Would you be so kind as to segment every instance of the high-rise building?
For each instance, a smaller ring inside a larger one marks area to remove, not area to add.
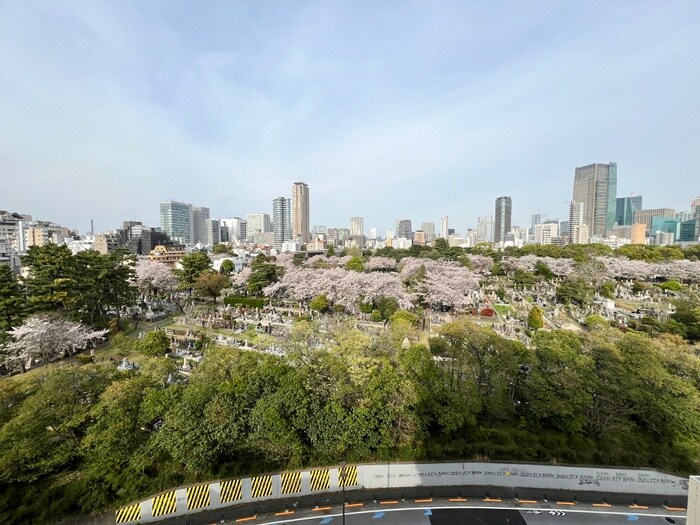
[[[426,239],[425,232],[421,230],[416,230],[414,233],[414,244],[422,246],[426,246]]]
[[[185,245],[195,244],[193,228],[193,206],[189,204],[170,200],[160,204],[160,226],[162,231],[166,233],[172,240],[177,241]]]
[[[616,223],[619,225],[631,225],[634,221],[634,212],[638,211],[642,209],[642,195],[633,196],[628,197],[616,198]]]
[[[292,190],[292,239],[301,243],[307,243],[310,239],[310,219],[309,190],[308,185],[302,182],[294,182]]]
[[[546,218],[547,217],[541,214],[533,214],[531,217],[531,233],[534,233],[534,229],[537,224],[542,224]]]
[[[369,234],[368,238],[373,240],[377,239],[377,228],[375,227],[373,227],[369,229]]]
[[[350,217],[350,236],[360,236],[364,235],[364,223],[362,217]]]
[[[598,163],[576,168],[572,201],[584,203],[584,224],[588,225],[590,236],[604,237],[611,233],[616,220],[617,204],[616,196],[617,186],[617,164],[613,162],[607,164]]]
[[[413,236],[412,225],[411,220],[406,219],[402,219],[397,221],[396,226],[396,237],[398,238],[411,239],[412,241]]]
[[[674,209],[662,208],[657,209],[644,209],[634,212],[633,217],[634,223],[640,223],[645,225],[647,232],[651,232],[652,219],[655,217],[674,218],[676,212]]]
[[[431,243],[436,239],[435,230],[435,224],[432,222],[425,222],[421,224],[421,229],[424,233],[426,243]]]
[[[645,224],[639,223],[634,223],[631,227],[631,234],[630,236],[631,244],[638,244],[642,245],[646,243],[646,233],[647,229]]]
[[[503,241],[506,233],[509,233],[511,229],[512,213],[512,199],[508,196],[503,196],[496,199],[495,206],[494,243],[499,243]]]
[[[493,242],[493,238],[494,222],[492,216],[487,216],[483,217],[478,217],[476,239],[477,244],[480,243],[489,243]]]
[[[206,221],[211,218],[209,208],[205,207],[192,207],[192,229],[193,235],[192,244],[206,244],[209,237],[207,230]]]
[[[234,218],[221,219],[220,223],[223,229],[227,231],[226,237],[229,242],[245,242],[248,238],[248,221],[238,217],[232,217]]]
[[[535,227],[535,243],[540,244],[552,244],[552,239],[558,236],[558,232],[559,226],[558,222],[549,222],[542,224],[537,224]]]
[[[584,222],[585,208],[583,203],[572,201],[569,206],[569,212],[568,231],[561,233],[569,236],[569,241],[573,244],[587,244],[589,239],[588,231],[588,227]]]
[[[256,234],[260,234],[269,233],[273,231],[271,219],[269,214],[261,213],[256,213],[252,214],[248,214],[246,219],[247,225],[247,236],[251,242]]]
[[[275,246],[276,250],[281,250],[282,246],[284,242],[292,239],[291,208],[290,198],[278,197],[273,200],[273,227]]]
[[[447,239],[449,234],[448,235],[449,223],[449,217],[447,216],[442,216],[441,219],[441,224],[440,237],[444,239]]]
[[[204,222],[205,231],[203,232],[204,240],[203,244],[205,244],[210,248],[217,244],[221,243],[220,232],[221,230],[220,221],[215,219],[206,219]]]

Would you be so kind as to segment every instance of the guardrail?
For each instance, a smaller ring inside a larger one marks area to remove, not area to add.
[[[340,491],[344,482],[346,490],[379,490],[424,487],[469,487],[480,486],[501,488],[505,490],[528,489],[598,493],[631,494],[635,497],[646,495],[661,497],[688,497],[688,479],[652,470],[493,463],[452,462],[448,463],[389,463],[346,466],[345,477],[340,477],[340,467],[318,468],[218,481],[170,490],[116,510],[116,524],[145,523],[205,511],[268,500],[305,497]]]

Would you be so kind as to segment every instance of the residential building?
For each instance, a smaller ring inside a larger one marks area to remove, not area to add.
[[[94,235],[93,244],[93,249],[102,254],[107,254],[113,252],[124,245],[121,237],[118,233],[114,232],[112,233],[99,233]]]
[[[424,231],[422,230],[416,230],[414,233],[413,239],[413,243],[417,245],[424,246],[426,245],[426,236]]]
[[[247,225],[247,235],[249,240],[254,240],[255,234],[260,234],[273,232],[271,219],[269,214],[261,213],[255,213],[253,214],[248,214],[246,219]]]
[[[617,184],[617,164],[612,162],[608,164],[597,163],[576,168],[572,201],[583,203],[584,207],[584,217],[583,224],[588,225],[590,236],[604,237],[611,232],[616,220],[617,204],[616,196]]]
[[[641,195],[631,195],[633,196],[618,198],[616,200],[616,223],[619,225],[632,225],[634,222],[634,212],[642,210],[643,208]]]
[[[185,245],[195,244],[195,236],[193,230],[193,206],[189,204],[170,200],[160,204],[160,225],[161,229],[169,238],[177,241]]]
[[[570,243],[577,244],[587,244],[589,240],[588,226],[584,222],[584,204],[579,202],[571,201],[569,207],[569,218],[567,231],[561,233],[568,235]]]
[[[646,229],[652,236],[654,232],[651,232],[652,220],[654,217],[669,218],[674,218],[676,213],[674,209],[662,208],[656,209],[637,210],[633,215],[635,224],[640,223],[645,225]]]
[[[362,217],[350,217],[350,235],[355,236],[364,236],[364,223]]]
[[[647,229],[645,224],[639,223],[634,223],[631,227],[631,231],[630,240],[631,244],[646,244],[646,233]]]
[[[281,197],[273,199],[273,221],[274,245],[277,250],[281,249],[284,242],[292,239],[291,208],[291,203],[289,198]]]
[[[52,223],[42,222],[35,222],[34,225],[26,229],[26,247],[37,246],[45,246],[49,244],[63,244],[65,240],[71,236],[71,232],[68,228],[62,227]]]
[[[392,238],[390,246],[396,249],[409,249],[413,244],[413,240],[408,238],[402,237]]]
[[[544,245],[548,244],[552,244],[552,239],[558,236],[559,230],[559,226],[558,222],[547,222],[549,223],[539,224],[535,226],[535,243]]]
[[[447,239],[449,235],[448,231],[449,227],[449,217],[447,216],[442,216],[441,219],[441,224],[440,237],[444,239]]]
[[[292,238],[302,244],[304,244],[310,240],[310,216],[309,193],[308,185],[302,182],[294,182],[292,190]]]
[[[405,219],[401,219],[396,222],[396,235],[398,238],[409,239],[413,240],[413,236],[412,225],[411,220]]]
[[[210,209],[206,207],[198,207],[192,207],[192,227],[193,235],[192,244],[200,244],[205,245],[209,236],[206,221],[210,219]]]

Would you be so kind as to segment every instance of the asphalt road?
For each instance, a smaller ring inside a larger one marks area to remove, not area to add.
[[[620,511],[614,512],[550,509],[486,508],[429,508],[413,508],[377,509],[347,512],[345,522],[349,525],[546,525],[628,525],[636,523],[640,525],[665,525],[674,524],[685,525],[686,521],[685,516],[626,512]],[[262,525],[280,525],[284,524],[305,525],[342,525],[342,516],[337,513],[321,516],[303,516],[287,519],[259,518],[249,523],[258,523]]]

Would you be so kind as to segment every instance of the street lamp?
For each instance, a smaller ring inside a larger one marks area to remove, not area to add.
[[[344,460],[339,463],[340,468],[339,473],[339,481],[341,485],[342,491],[342,525],[345,525],[345,487],[347,479],[348,473],[346,469],[347,464]]]

